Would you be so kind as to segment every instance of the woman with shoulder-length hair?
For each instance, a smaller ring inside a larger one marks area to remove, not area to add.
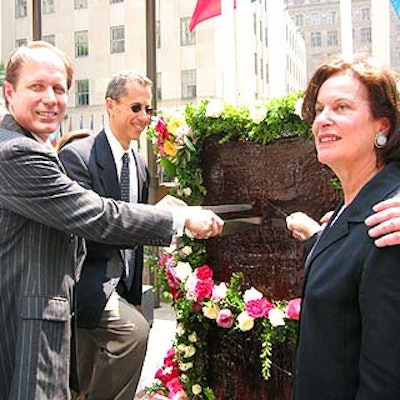
[[[343,191],[343,200],[338,206],[307,257],[296,361],[294,400],[395,400],[400,398],[400,342],[398,336],[400,329],[400,246],[378,248],[369,234],[364,220],[373,213],[372,208],[375,203],[393,196],[400,191],[400,163],[399,98],[395,72],[364,55],[357,55],[351,60],[335,57],[320,65],[312,77],[306,90],[302,109],[304,118],[311,123],[319,161],[332,169],[340,180]]]

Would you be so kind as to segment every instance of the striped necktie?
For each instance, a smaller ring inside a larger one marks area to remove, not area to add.
[[[130,202],[130,184],[129,153],[125,152],[122,158],[122,166],[120,178],[120,197],[122,201]],[[123,252],[125,268],[124,275],[123,273],[125,283],[129,291],[132,282],[134,273],[134,249],[124,249]]]

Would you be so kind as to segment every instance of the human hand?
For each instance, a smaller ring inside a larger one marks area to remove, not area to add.
[[[185,226],[186,230],[190,232],[190,235],[197,239],[207,239],[210,237],[217,236],[222,232],[224,224],[223,220],[212,211],[203,209],[197,206],[190,206],[185,209]]]
[[[322,229],[321,225],[316,221],[303,212],[295,212],[286,217],[286,221],[287,227],[291,232],[293,237],[298,240],[302,241],[306,240]]]
[[[374,244],[378,247],[392,246],[400,244],[400,196],[397,196],[381,202],[372,207],[375,213],[367,218],[365,222],[367,226],[371,227],[368,232],[369,236],[376,239]]]
[[[327,212],[321,217],[319,223],[323,226],[330,220],[334,212],[332,211],[328,211],[330,212]]]

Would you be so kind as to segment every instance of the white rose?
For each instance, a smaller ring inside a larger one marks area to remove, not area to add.
[[[193,394],[195,395],[199,395],[202,391],[202,389],[201,385],[197,384],[193,385],[191,389]]]
[[[284,312],[281,310],[277,308],[274,308],[270,310],[268,314],[268,318],[272,326],[276,327],[277,326],[281,326],[285,325],[284,318]]]
[[[254,326],[254,320],[251,316],[250,317],[246,311],[244,311],[240,313],[237,318],[239,325],[240,330],[244,331],[248,331],[251,330]]]
[[[262,298],[263,298],[263,294],[259,291],[253,287],[249,288],[251,289],[246,290],[243,297],[243,301],[246,303],[251,300],[258,300]]]
[[[189,363],[179,363],[179,369],[182,371],[186,371],[192,368],[193,368],[193,363],[191,362],[187,362]]]
[[[260,123],[266,118],[267,114],[267,108],[261,102],[257,102],[250,106],[249,109],[249,114],[250,118],[255,124],[259,124]]]
[[[188,246],[184,246],[180,251],[180,255],[183,257],[186,257],[192,254],[193,252],[192,248],[191,247],[187,245]]]
[[[192,268],[189,262],[178,262],[176,266],[174,267],[175,269],[176,275],[178,279],[182,282],[185,282],[192,273]]]
[[[186,345],[182,343],[178,345],[177,348],[180,353],[184,353],[186,348]]]
[[[211,100],[210,100],[206,107],[205,116],[208,117],[216,118],[220,117],[224,108],[224,106],[223,102],[219,99],[213,99]]]
[[[184,356],[185,358],[189,358],[193,356],[196,352],[196,348],[192,345],[188,345],[187,347],[186,345],[184,352]]]
[[[185,332],[185,328],[183,323],[180,323],[177,325],[176,332],[178,336],[182,336]]]
[[[192,189],[189,187],[185,187],[182,191],[182,192],[185,197],[189,197],[192,193]]]
[[[188,340],[193,343],[197,342],[197,336],[196,332],[194,332],[188,336]]]

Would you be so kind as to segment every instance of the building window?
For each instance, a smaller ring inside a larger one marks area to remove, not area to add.
[[[259,27],[260,33],[259,31],[260,39],[261,43],[263,40],[263,34],[262,21],[260,21],[259,23]]]
[[[320,13],[312,13],[311,15],[310,22],[311,20],[311,25],[319,25],[321,24],[321,20]]]
[[[124,26],[116,26],[110,28],[110,50],[111,54],[120,53],[126,52],[125,51],[125,31]]]
[[[156,73],[156,99],[158,100],[162,100],[162,85],[161,81],[162,77],[162,73],[161,72],[157,72],[159,73]]]
[[[185,70],[181,71],[181,95],[182,99],[189,99],[196,98],[196,71],[197,70],[194,69],[190,70]]]
[[[85,80],[77,80],[75,83],[76,101],[76,105],[77,107],[84,106],[88,106],[89,104],[89,80],[87,79]]]
[[[258,64],[257,53],[254,53],[254,64],[255,69],[254,71],[256,76],[258,73]]]
[[[293,3],[296,4],[303,4],[304,2],[304,0],[294,0]]]
[[[85,31],[81,31],[75,32],[75,56],[76,58],[81,57],[88,56],[89,54],[89,49],[88,32],[86,29]]]
[[[361,28],[361,32],[360,30],[361,36],[361,43],[364,44],[370,44],[371,42],[371,28]]]
[[[304,15],[302,14],[297,14],[295,17],[295,25],[298,27],[302,27],[304,24]]]
[[[361,11],[361,19],[364,21],[370,21],[370,9],[368,8],[362,8]]]
[[[16,0],[15,3],[15,17],[18,18],[23,18],[27,16],[27,0]]]
[[[263,60],[261,57],[260,62],[260,77],[263,81],[264,77],[264,67]]]
[[[181,46],[194,45],[196,44],[195,35],[194,31],[192,32],[189,31],[190,17],[180,18],[180,40]]]
[[[156,21],[155,30],[155,35],[156,47],[157,49],[161,48],[161,33],[160,29],[161,25],[160,24],[160,20],[158,20]]]
[[[334,30],[336,31],[328,31],[327,34],[327,46],[337,46],[338,44],[338,31]]]
[[[27,44],[27,39],[23,38],[24,39],[17,39],[15,43],[16,45],[16,47],[20,47],[26,44]]]
[[[42,3],[42,10],[43,14],[52,14],[55,12],[54,5],[54,0],[43,0]]]
[[[110,4],[121,3],[125,0],[110,0]]]
[[[337,20],[337,15],[336,11],[329,11],[327,12],[326,23],[329,25],[335,25]]]
[[[43,40],[53,45],[55,45],[55,36],[54,34],[52,35],[45,35],[43,36]]]
[[[321,47],[322,43],[321,42],[321,32],[312,32],[311,35],[311,47]]]
[[[86,0],[74,0],[74,8],[77,9],[84,9],[88,8],[88,1]]]

